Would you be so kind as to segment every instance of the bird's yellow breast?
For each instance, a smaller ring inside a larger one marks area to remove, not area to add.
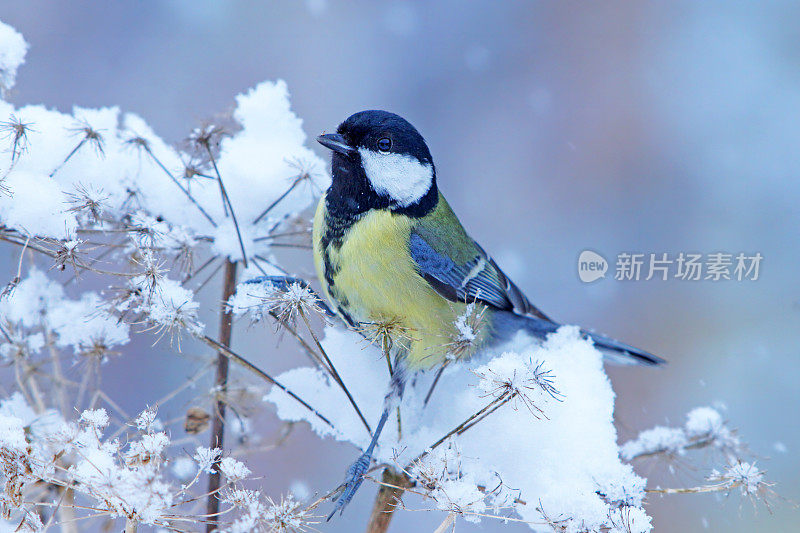
[[[407,347],[407,364],[413,368],[431,367],[442,362],[448,351],[447,346],[458,333],[454,321],[465,311],[465,304],[451,302],[439,295],[418,272],[409,250],[409,240],[415,219],[393,214],[387,210],[372,210],[362,215],[338,235],[338,239],[325,239],[325,232],[330,230],[331,221],[326,219],[324,197],[316,213],[313,236],[315,263],[318,275],[327,297],[357,323],[395,324],[394,344]]]

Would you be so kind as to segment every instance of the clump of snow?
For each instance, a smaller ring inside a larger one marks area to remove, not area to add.
[[[683,428],[674,428],[662,426],[658,426],[641,432],[635,440],[629,441],[622,445],[620,449],[621,456],[626,460],[630,460],[638,456],[661,452],[680,455],[685,453],[689,440]]]
[[[699,407],[694,409],[687,414],[687,420],[684,427],[688,436],[693,437],[708,434],[716,434],[723,430],[724,426],[724,422],[720,413],[715,409],[711,407]]]
[[[125,455],[126,459],[129,464],[144,464],[153,461],[160,461],[161,455],[169,444],[169,437],[163,432],[143,434],[140,441],[133,441],[129,444],[129,448]]]
[[[184,287],[176,280],[165,278],[158,285],[152,298],[142,303],[138,309],[144,312],[156,325],[159,332],[173,334],[185,330],[195,333],[200,333],[205,326],[198,319],[199,304],[194,298],[194,292]]]
[[[81,422],[94,429],[101,430],[105,428],[109,423],[109,417],[105,409],[101,408],[93,410],[85,410],[81,415]]]
[[[100,296],[93,292],[85,292],[80,299],[72,299],[67,296],[62,285],[52,280],[38,269],[31,269],[10,294],[0,300],[0,316],[5,323],[16,324],[21,328],[12,347],[2,343],[0,350],[5,354],[15,350],[27,350],[31,353],[38,352],[44,345],[45,339],[41,331],[31,331],[41,327],[49,334],[53,334],[55,347],[70,347],[75,354],[96,354],[102,359],[110,348],[129,343],[129,326],[121,322],[109,312]]]
[[[112,516],[128,517],[149,524],[163,524],[165,515],[169,512],[174,500],[174,490],[164,481],[158,468],[159,461],[151,460],[165,448],[169,441],[165,434],[145,435],[143,440],[131,442],[124,462],[116,460],[121,446],[117,440],[102,441],[102,428],[108,424],[108,416],[103,409],[84,411],[80,418],[88,427],[78,435],[71,444],[78,452],[78,461],[70,469],[70,473],[85,493],[96,500],[99,508],[104,509]]]
[[[683,427],[672,427],[658,426],[642,432],[634,439],[623,444],[620,448],[620,453],[623,458],[628,461],[636,457],[661,453],[676,455],[684,455],[689,448],[701,445],[711,445],[725,452],[736,452],[741,446],[740,441],[731,429],[727,427],[719,411],[711,407],[698,407],[688,413],[686,422]]]
[[[28,46],[22,35],[9,25],[0,21],[0,88],[5,91],[13,87],[15,83],[17,71],[18,67],[24,62]]]
[[[139,430],[149,432],[154,425],[156,421],[157,410],[154,408],[148,408],[141,412],[137,417],[134,422],[136,426]]]
[[[229,481],[234,481],[232,482],[240,481],[248,477],[252,472],[241,462],[231,457],[225,457],[220,462],[220,469],[223,475],[227,477]]]
[[[21,419],[17,417],[0,414],[0,448],[7,449],[16,452],[24,452],[27,446],[23,423]]]
[[[601,354],[572,327],[563,327],[541,345],[521,334],[508,345],[465,361],[451,363],[445,370],[427,408],[422,406],[434,372],[420,374],[406,388],[401,406],[403,440],[398,440],[396,424],[388,423],[376,451],[376,460],[408,467],[412,474],[430,485],[436,506],[478,520],[478,514],[495,506],[510,507],[536,530],[549,531],[537,506],[549,517],[569,517],[565,527],[592,530],[612,526],[618,510],[638,509],[635,532],[646,532],[652,528],[641,508],[645,481],[620,461],[613,422],[614,393],[603,370]],[[370,437],[335,383],[316,369],[304,367],[288,371],[276,378],[303,398],[313,399],[312,406],[333,423],[335,431],[275,387],[265,398],[276,405],[279,417],[288,420],[306,420],[317,433],[365,447]],[[322,344],[368,420],[378,420],[389,381],[385,363],[376,347],[364,347],[364,341],[354,333],[328,327]],[[509,400],[469,430],[431,451],[430,445],[505,393]]]
[[[20,124],[21,134],[7,126],[6,147],[0,151],[0,168],[7,169],[3,184],[8,193],[0,196],[0,216],[5,224],[29,235],[71,240],[80,221],[87,224],[92,213],[81,211],[86,205],[112,219],[121,220],[130,214],[131,204],[140,208],[139,223],[149,217],[158,235],[156,245],[166,245],[172,249],[194,244],[198,235],[210,240],[213,251],[239,260],[241,252],[232,219],[220,199],[220,187],[216,179],[184,178],[185,164],[193,159],[163,142],[141,118],[114,107],[91,109],[76,107],[70,115],[37,105],[18,108],[0,99],[0,122]],[[329,182],[323,161],[307,147],[301,120],[292,112],[286,83],[282,81],[262,83],[236,98],[235,120],[243,127],[232,135],[222,137],[216,162],[236,217],[248,256],[269,256],[270,242],[261,238],[290,215],[305,209]],[[4,72],[3,53],[0,47],[0,83]],[[0,24],[0,45],[9,28]]]
[[[469,303],[466,307],[464,313],[458,316],[454,324],[457,330],[459,335],[458,339],[467,342],[473,342],[477,337],[475,330],[469,322],[469,318],[474,312],[475,303]]]
[[[180,481],[187,481],[193,478],[197,473],[196,463],[190,457],[182,456],[175,459],[172,465],[172,472]]]

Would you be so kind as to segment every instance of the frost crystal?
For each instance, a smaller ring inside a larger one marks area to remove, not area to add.
[[[723,473],[713,472],[709,479],[711,481],[719,482],[732,489],[739,487],[743,495],[750,496],[757,495],[766,488],[766,484],[764,480],[764,474],[753,464],[746,462],[739,461],[728,467]]]
[[[227,477],[229,481],[235,482],[243,480],[250,475],[251,471],[242,463],[230,457],[225,457],[220,462],[220,469],[223,475]]]
[[[90,427],[99,430],[101,430],[107,426],[109,422],[109,418],[104,408],[93,410],[85,410],[81,415],[81,421]]]
[[[149,431],[153,425],[156,419],[157,411],[155,408],[148,408],[140,413],[137,417],[135,421],[136,426],[139,430],[144,431]]]
[[[201,472],[209,473],[209,474],[214,472],[213,465],[222,455],[222,450],[218,448],[211,449],[204,447],[197,447],[195,455],[193,457],[197,463],[198,467]]]

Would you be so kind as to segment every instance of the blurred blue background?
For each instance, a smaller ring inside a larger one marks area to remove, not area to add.
[[[427,138],[437,166],[440,186],[468,229],[541,308],[557,319],[598,329],[664,356],[671,363],[662,370],[612,368],[621,439],[656,423],[680,423],[690,407],[716,403],[748,443],[782,498],[754,507],[737,495],[653,497],[649,506],[658,532],[795,530],[800,489],[799,379],[800,265],[800,4],[795,2],[745,3],[719,2],[385,2],[318,0],[287,2],[222,2],[193,0],[149,2],[27,1],[0,4],[0,18],[23,32],[31,47],[10,100],[17,104],[43,103],[68,112],[73,105],[92,107],[115,105],[142,115],[167,141],[181,141],[201,120],[232,107],[234,95],[265,79],[285,78],[308,135],[331,130],[352,112],[368,108],[390,109],[408,118]],[[620,252],[760,252],[764,257],[758,281],[614,281],[613,259]],[[298,427],[288,445],[256,458],[266,492],[276,495],[297,480],[321,492],[338,483],[355,450],[320,440]],[[119,358],[106,365],[104,382],[137,409],[156,392],[168,390],[189,373],[193,362],[156,354],[142,343],[139,359]],[[236,347],[275,370],[296,366],[291,348],[264,353],[263,346],[275,346],[270,327],[236,331]],[[576,267],[578,254],[589,247],[612,261],[610,276],[591,285],[579,282]],[[665,487],[700,483],[705,472],[679,464],[675,475],[661,475],[658,465],[641,465],[639,472]],[[343,519],[320,528],[325,531],[361,531],[375,486],[365,489]],[[441,514],[408,512],[397,516],[393,531],[433,531],[442,518]],[[479,526],[459,524],[459,531],[523,531],[527,528],[486,521]],[[216,324],[217,288],[205,293],[207,324]],[[295,253],[290,259],[301,274],[311,272],[310,256]],[[143,365],[163,369],[161,379],[134,377]],[[276,421],[268,419],[262,432],[274,431]],[[17,264],[9,260],[8,278]]]

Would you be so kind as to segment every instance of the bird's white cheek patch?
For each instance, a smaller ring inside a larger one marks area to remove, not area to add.
[[[420,163],[417,159],[406,155],[390,153],[384,154],[361,148],[359,151],[365,173],[373,188],[377,193],[388,196],[402,207],[406,207],[416,202],[424,196],[430,188],[433,180],[433,165]]]

